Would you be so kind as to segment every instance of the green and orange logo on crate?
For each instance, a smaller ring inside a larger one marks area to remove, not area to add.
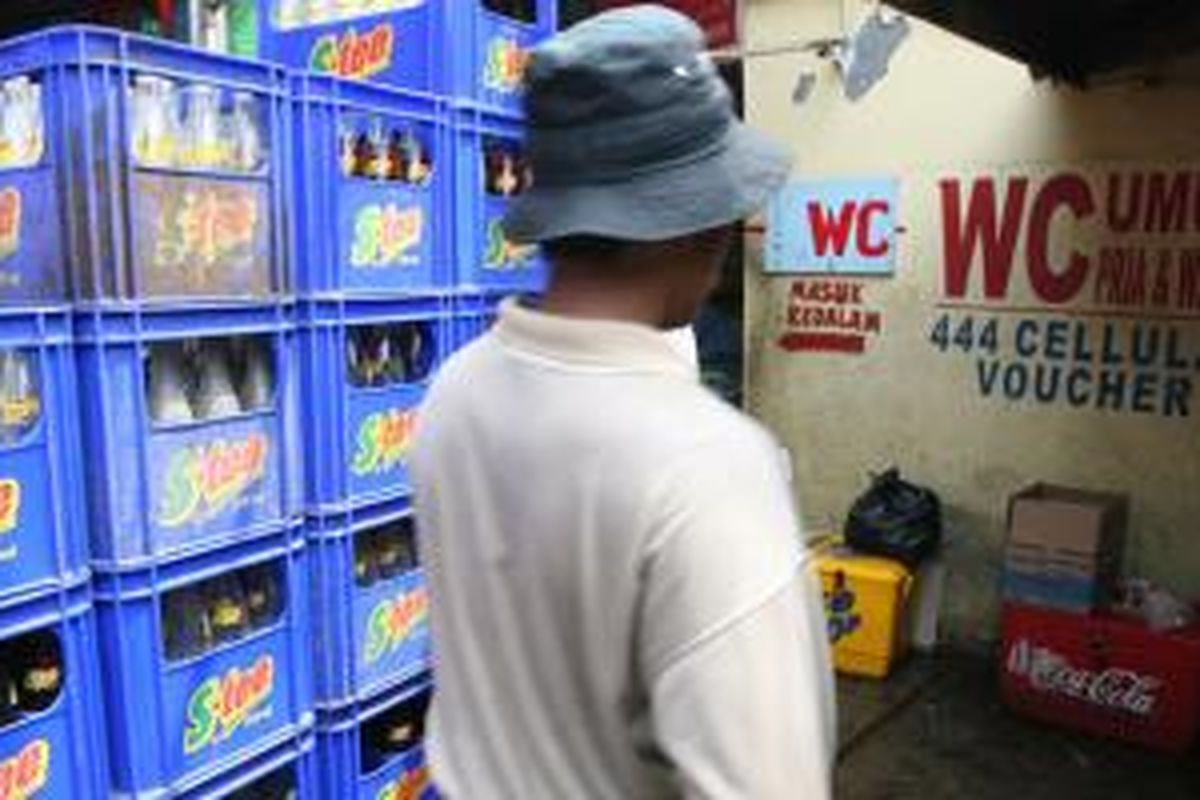
[[[402,208],[394,204],[368,204],[357,212],[355,223],[355,238],[351,248],[350,263],[352,267],[375,267],[414,266],[420,261],[415,252],[422,243],[425,225],[424,211],[420,207]]]
[[[423,765],[415,769],[407,771],[395,781],[385,785],[376,796],[376,800],[419,800],[432,785],[428,765]]]
[[[22,217],[22,195],[16,187],[7,187],[0,192],[0,259],[9,257],[18,251],[20,244],[20,233]]]
[[[369,617],[364,655],[367,664],[372,664],[387,654],[396,650],[422,625],[427,622],[429,614],[429,599],[427,589],[421,587],[384,601],[377,605]]]
[[[164,267],[179,267],[198,264],[211,266],[253,244],[261,217],[258,196],[255,191],[236,186],[222,186],[191,191],[175,192],[164,190],[159,193],[161,203],[157,225],[155,264]]]
[[[485,267],[490,270],[519,269],[527,265],[536,250],[534,246],[515,244],[505,237],[501,220],[494,219],[489,222],[487,229],[487,240],[484,261]]]
[[[396,36],[393,26],[388,23],[381,23],[360,35],[352,26],[341,34],[331,33],[317,40],[311,53],[310,66],[315,71],[351,78],[366,78],[385,71],[392,63]]]
[[[513,93],[521,89],[530,57],[529,52],[525,50],[514,40],[504,37],[496,37],[489,43],[484,75],[485,85],[490,90],[507,93]]]
[[[18,526],[22,494],[20,482],[12,478],[0,479],[0,534],[10,533]]]
[[[403,462],[411,447],[415,429],[417,413],[415,409],[392,409],[371,414],[362,422],[357,435],[357,450],[353,458],[351,469],[355,475],[362,476],[387,472]]]
[[[45,787],[49,776],[51,749],[49,741],[41,738],[27,744],[16,754],[0,761],[0,800],[26,800]]]
[[[221,513],[265,475],[266,459],[270,446],[268,437],[260,433],[253,433],[242,439],[226,440],[222,439],[183,448],[173,453],[166,468],[165,489],[157,521],[165,527],[177,527]]]
[[[191,696],[187,708],[187,726],[184,737],[184,753],[192,756],[207,746],[214,746],[230,738],[237,730],[252,723],[261,712],[269,712],[267,705],[274,690],[275,666],[273,656],[266,654],[258,658],[249,669],[232,668],[223,676],[210,678],[202,683]]]

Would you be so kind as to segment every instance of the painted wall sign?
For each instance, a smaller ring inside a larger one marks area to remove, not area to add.
[[[765,261],[767,274],[823,274],[892,275],[895,269],[897,224],[896,219],[898,180],[883,178],[878,179],[815,181],[794,182],[778,193],[769,204]]]
[[[786,329],[777,343],[784,350],[790,352],[815,352],[861,354],[866,351],[869,340],[882,332],[882,312],[868,306],[864,296],[868,283],[860,280],[832,279],[801,279],[793,282],[788,298],[786,314]]]
[[[980,396],[998,401],[1174,417],[1190,417],[1200,363],[1200,351],[1190,333],[1200,321],[1200,172],[1121,169],[1102,172],[1064,171],[1035,178],[1028,175],[944,179],[939,184],[942,230],[941,302],[930,327],[929,341],[938,353],[964,356],[973,363],[973,382]]]

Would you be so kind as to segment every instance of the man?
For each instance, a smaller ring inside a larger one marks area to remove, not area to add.
[[[828,797],[833,723],[831,678],[821,602],[800,539],[776,445],[761,429],[699,386],[696,367],[680,356],[663,332],[689,323],[714,285],[734,234],[732,224],[761,205],[789,172],[784,152],[736,122],[728,92],[702,51],[702,34],[688,19],[660,7],[642,7],[595,16],[534,51],[528,70],[529,144],[537,182],[505,221],[514,240],[541,243],[554,269],[543,299],[503,305],[497,327],[446,364],[423,410],[414,457],[418,520],[431,588],[436,690],[428,745],[435,784],[451,800],[618,800],[673,797],[820,800]]]

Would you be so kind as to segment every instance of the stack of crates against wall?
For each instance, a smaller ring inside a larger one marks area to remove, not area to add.
[[[66,306],[25,306],[0,309],[0,608],[11,606],[86,579],[86,518],[83,502],[82,471],[75,365],[72,358],[70,316]]]
[[[312,553],[313,654],[316,705],[322,710],[364,701],[391,688],[426,676],[430,667],[429,599],[424,574],[420,566],[412,507],[404,501],[393,501],[348,514],[328,515],[318,514],[310,521],[309,546]]]
[[[184,800],[325,800],[319,792],[315,735],[310,728],[276,748],[239,762],[238,767],[230,773],[178,796]]]
[[[21,256],[0,259],[3,282],[50,291],[57,278],[48,278],[65,263],[72,295],[83,304],[114,305],[209,300],[256,302],[276,298],[287,289],[283,208],[289,109],[285,71],[281,67],[211,55],[170,43],[100,29],[67,27],[49,30],[0,44],[4,78],[5,128],[19,132],[19,141],[0,156],[28,167],[10,174],[11,183],[0,186],[9,241],[39,237]]]
[[[72,587],[45,594],[21,605],[0,609],[0,795],[9,798],[70,798],[74,800],[101,800],[109,797],[106,750],[103,735],[98,668],[95,660],[96,632],[86,579]]]
[[[317,727],[319,773],[321,797],[343,800],[392,800],[400,798],[435,800],[437,794],[431,782],[423,747],[425,719],[430,697],[429,684],[404,685],[367,701],[348,704],[340,708],[319,712]]]
[[[448,107],[433,96],[305,73],[292,80],[296,107],[294,122],[296,148],[294,200],[298,289],[304,296],[428,294],[446,289],[453,277],[448,267],[451,237],[450,194],[454,182]]]
[[[302,524],[295,523],[264,542],[249,542],[162,564],[150,570],[96,572],[95,593],[101,629],[100,651],[114,792],[123,796],[184,795],[242,776],[245,766],[293,742],[313,723],[309,642],[309,559]]]
[[[460,291],[498,293],[535,293],[544,290],[546,266],[537,246],[517,245],[506,237],[502,222],[508,208],[520,195],[532,187],[533,177],[523,140],[523,124],[520,116],[461,108],[455,114],[456,183],[454,201],[456,234],[454,260],[457,271],[457,287]]]
[[[307,506],[309,513],[341,513],[412,495],[408,462],[418,408],[448,344],[448,300],[438,297],[308,300],[301,304],[302,390],[305,401],[304,439]]]
[[[261,37],[265,56],[297,68],[344,77],[375,81],[510,111],[521,111],[523,75],[530,49],[557,29],[557,0],[270,0],[270,12],[261,19]]]

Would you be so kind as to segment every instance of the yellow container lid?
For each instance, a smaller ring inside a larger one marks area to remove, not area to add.
[[[882,557],[859,554],[840,548],[831,548],[817,552],[816,565],[822,573],[835,574],[839,572],[860,579],[893,584],[903,584],[912,581],[912,574],[909,569],[899,562]]]

